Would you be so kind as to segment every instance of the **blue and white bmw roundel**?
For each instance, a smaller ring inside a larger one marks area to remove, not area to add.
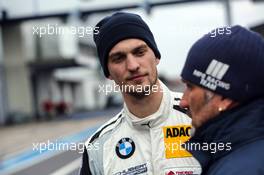
[[[132,156],[135,150],[135,144],[132,139],[128,138],[123,138],[121,139],[120,139],[116,146],[116,154],[122,159],[126,159]]]

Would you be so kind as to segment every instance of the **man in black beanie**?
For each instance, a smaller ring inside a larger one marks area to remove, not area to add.
[[[184,108],[188,108],[192,118],[192,123],[196,130],[194,136],[184,145],[199,161],[202,167],[202,171],[204,175],[232,175],[236,174],[243,175],[260,175],[264,174],[264,40],[262,36],[241,26],[233,26],[230,34],[219,34],[213,38],[208,34],[204,36],[195,43],[190,50],[181,75],[187,86],[181,101],[180,106]],[[198,150],[189,145],[196,145],[196,148],[200,145]]]
[[[80,174],[113,174],[117,175],[122,174],[146,174],[150,175],[171,174],[177,174],[180,172],[187,172],[193,174],[199,174],[201,170],[199,163],[194,159],[190,153],[180,147],[179,143],[187,141],[190,136],[191,120],[179,106],[179,102],[181,94],[171,92],[158,78],[157,67],[159,63],[161,56],[157,46],[155,42],[154,37],[147,24],[143,21],[141,17],[135,14],[129,13],[118,12],[101,20],[96,26],[99,27],[99,34],[94,34],[94,40],[96,44],[100,63],[106,77],[114,81],[120,88],[124,101],[124,106],[121,112],[100,128],[93,136],[88,139],[83,155],[83,162]]]

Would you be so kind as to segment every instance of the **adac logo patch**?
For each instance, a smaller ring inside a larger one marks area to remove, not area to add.
[[[167,159],[172,158],[173,158],[192,157],[191,153],[190,153],[184,149],[181,145],[187,141],[189,140],[190,136],[191,129],[191,125],[178,125],[176,126],[167,126],[163,127],[164,140],[165,152],[165,156]]]
[[[133,140],[129,138],[123,138],[121,139],[120,139],[116,146],[116,154],[122,159],[126,159],[132,156],[135,151],[135,144]]]

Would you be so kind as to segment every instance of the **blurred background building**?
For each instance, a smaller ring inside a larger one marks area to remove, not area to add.
[[[150,0],[132,0],[128,1],[120,0],[30,0],[0,0],[0,124],[17,122],[34,119],[51,118],[57,115],[62,115],[82,111],[87,111],[101,109],[114,105],[123,104],[119,93],[106,94],[99,91],[99,85],[114,84],[109,80],[104,78],[97,58],[96,51],[92,36],[95,24],[104,16],[118,10],[124,10],[140,14],[149,25],[154,34],[162,55],[161,63],[159,69],[161,78],[172,88],[178,90],[183,88],[178,77],[189,49],[194,41],[215,27],[238,24],[245,26],[263,34],[264,30],[264,2],[260,0],[213,0],[209,1],[189,0],[172,0],[168,1]]]
[[[49,143],[79,143],[83,145],[84,141],[100,126],[118,112],[123,103],[120,93],[110,92],[112,93],[101,92],[108,87],[113,87],[114,83],[104,77],[98,61],[92,35],[96,23],[105,16],[120,10],[137,13],[147,22],[155,36],[156,41],[162,56],[158,67],[160,79],[173,90],[182,91],[184,87],[180,78],[180,73],[186,58],[189,49],[196,40],[216,27],[230,26],[239,24],[256,31],[264,35],[264,0],[117,0],[0,0],[0,139],[0,175],[62,174],[69,175],[78,174],[78,170],[81,163],[81,154],[82,148],[74,149],[46,149],[42,152],[35,150],[33,144],[43,144],[49,147]],[[110,108],[114,106],[118,108]]]

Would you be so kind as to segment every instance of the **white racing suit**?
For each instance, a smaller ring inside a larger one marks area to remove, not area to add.
[[[180,144],[188,140],[190,136],[191,120],[179,106],[179,101],[181,97],[181,94],[172,92],[163,84],[162,85],[163,95],[161,104],[157,112],[147,117],[141,119],[131,114],[125,104],[123,110],[104,125],[98,129],[96,133],[86,142],[86,146],[83,155],[83,162],[80,171],[80,175],[131,175],[135,174],[158,175],[172,175],[201,174],[201,170],[200,165],[196,159],[188,152],[184,148],[180,147]]]

